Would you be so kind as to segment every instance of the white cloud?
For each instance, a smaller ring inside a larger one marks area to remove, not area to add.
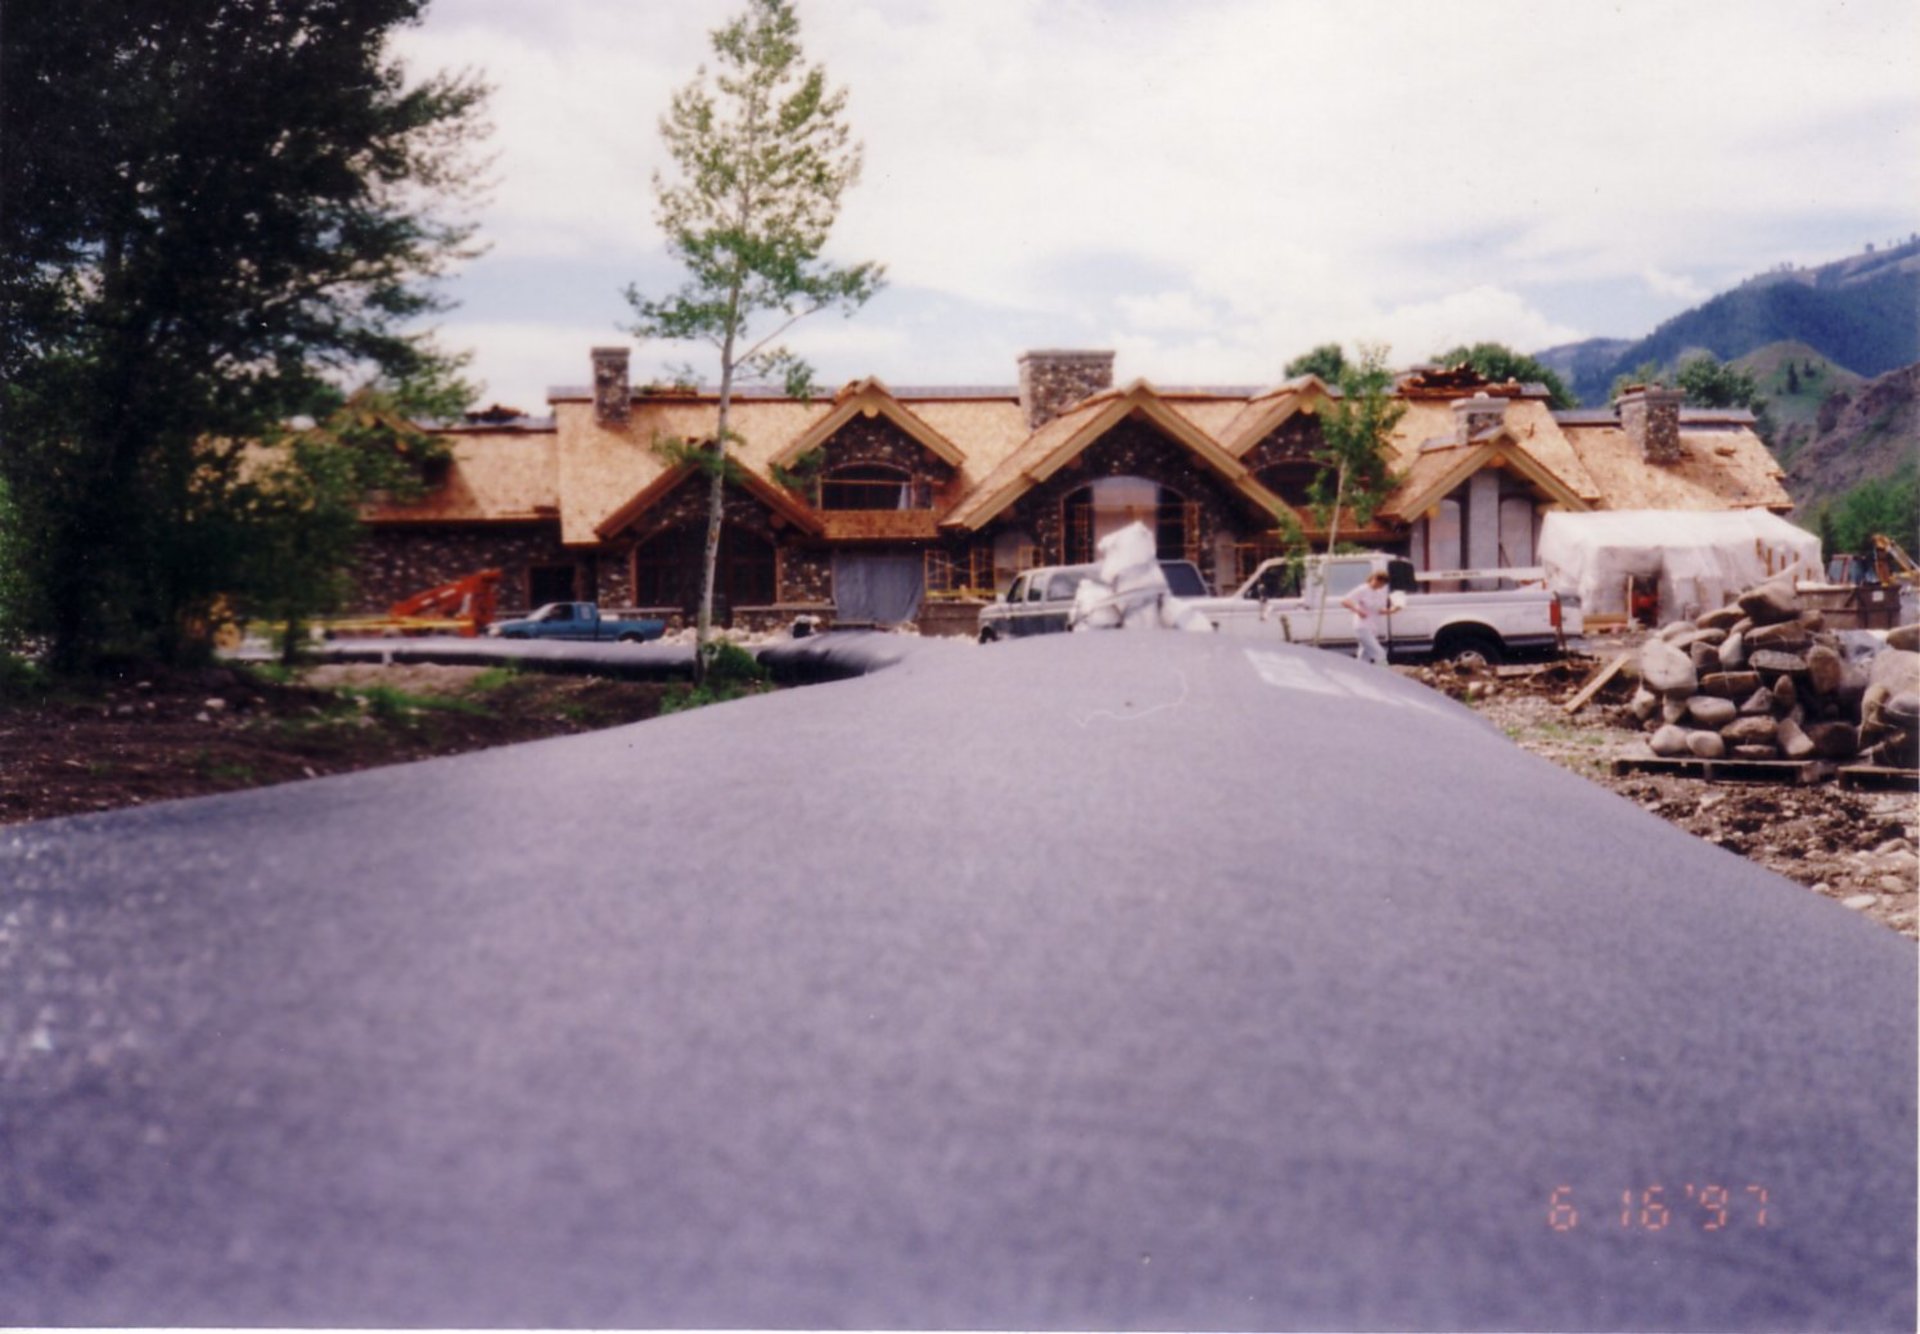
[[[1484,336],[1530,348],[1600,332],[1526,294],[1553,286],[1618,282],[1666,314],[1783,259],[1820,260],[1910,226],[1920,187],[1920,105],[1907,64],[1920,43],[1920,6],[1897,0],[1808,5],[1794,0],[1617,0],[1604,6],[1479,0],[1417,6],[1380,0],[1198,0],[1176,7],[1061,0],[869,0],[841,5],[802,0],[807,52],[851,91],[849,115],[866,148],[866,179],[849,197],[832,249],[841,257],[884,259],[899,287],[1005,313],[1020,330],[1110,328],[1124,359],[1162,357],[1148,378],[1270,378],[1288,356],[1330,338],[1385,337],[1409,355]],[[651,174],[665,163],[655,126],[669,94],[706,54],[706,33],[738,8],[731,0],[640,7],[611,0],[561,0],[534,13],[493,0],[441,0],[407,49],[424,67],[475,64],[494,78],[498,189],[484,226],[502,256],[655,255]],[[910,362],[912,380],[945,378],[949,363],[972,357],[907,303],[884,321],[868,315],[819,335],[830,355]],[[540,292],[527,291],[525,329],[539,321]]]

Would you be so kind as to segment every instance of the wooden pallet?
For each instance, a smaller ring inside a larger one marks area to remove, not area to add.
[[[1639,773],[1703,779],[1707,781],[1792,784],[1809,784],[1834,778],[1837,766],[1831,761],[1763,761],[1726,758],[1713,759],[1647,756],[1619,758],[1612,761],[1611,772],[1616,777]]]
[[[1868,765],[1847,765],[1838,770],[1839,782],[1843,788],[1883,791],[1890,790],[1920,793],[1920,770]]]

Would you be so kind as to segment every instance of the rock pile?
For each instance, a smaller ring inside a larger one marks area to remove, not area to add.
[[[1920,760],[1920,629],[1909,625],[1888,633],[1884,646],[1877,635],[1827,631],[1821,612],[1802,607],[1790,579],[1777,579],[1748,590],[1732,605],[1665,626],[1642,647],[1638,661],[1640,684],[1629,707],[1648,732],[1650,749],[1660,756],[1762,760],[1830,759],[1911,768]]]

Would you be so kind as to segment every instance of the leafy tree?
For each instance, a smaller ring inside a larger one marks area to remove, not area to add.
[[[352,591],[351,571],[365,531],[360,512],[367,497],[378,492],[403,503],[420,496],[432,468],[450,455],[443,440],[417,424],[417,419],[455,416],[473,395],[448,364],[400,385],[372,383],[352,393],[321,421],[279,436],[233,490],[232,511],[246,535],[247,558],[236,589],[242,612],[282,625],[282,661],[292,665],[314,617],[337,610]]]
[[[48,635],[57,666],[85,666],[107,647],[182,657],[215,597],[240,583],[255,531],[235,514],[245,448],[311,402],[331,378],[413,374],[435,356],[409,324],[441,304],[426,282],[466,250],[471,230],[446,215],[473,180],[470,157],[485,89],[469,74],[411,80],[387,46],[393,30],[419,21],[426,0],[22,0],[8,6],[6,40],[0,47],[0,120],[7,132],[0,225],[0,462],[25,532],[33,628]]]
[[[1347,363],[1341,345],[1337,343],[1324,343],[1286,363],[1283,373],[1285,378],[1290,379],[1311,374],[1330,385],[1337,384],[1347,369]]]
[[[1751,374],[1704,352],[1683,362],[1676,377],[1676,386],[1684,392],[1688,405],[1706,408],[1743,408],[1758,413],[1764,410],[1768,401]]]
[[[1555,409],[1568,409],[1578,406],[1579,401],[1555,371],[1531,357],[1516,352],[1500,343],[1482,342],[1471,345],[1460,345],[1431,360],[1445,367],[1470,367],[1491,382],[1513,381],[1542,384],[1548,391],[1550,404]]]
[[[1790,396],[1797,396],[1801,391],[1801,382],[1795,365],[1789,360],[1786,370],[1786,393]]]
[[[1340,380],[1341,397],[1319,415],[1323,444],[1315,459],[1323,465],[1309,488],[1310,507],[1327,534],[1326,555],[1336,552],[1341,513],[1351,513],[1357,523],[1365,526],[1401,481],[1391,468],[1390,444],[1393,431],[1408,408],[1393,396],[1394,376],[1386,361],[1388,350],[1383,344],[1362,345],[1360,362],[1348,365]],[[1325,609],[1323,602],[1314,635],[1317,643]]]
[[[706,452],[709,504],[697,629],[697,668],[703,680],[710,665],[714,580],[722,523],[732,396],[738,376],[781,377],[796,397],[811,392],[811,368],[776,341],[797,319],[835,307],[851,315],[881,287],[883,269],[872,262],[839,267],[821,258],[844,192],[858,180],[862,155],[844,119],[845,90],[829,90],[823,69],[805,64],[791,0],[749,0],[747,11],[711,34],[718,70],[710,76],[705,67],[675,95],[659,129],[678,172],[673,180],[656,172],[657,215],[670,254],[687,273],[683,286],[668,296],[652,299],[630,284],[625,294],[637,317],[631,331],[641,338],[706,341],[719,353],[718,423]]]
[[[1815,521],[1828,557],[1840,551],[1858,555],[1872,553],[1871,538],[1876,533],[1885,534],[1910,551],[1920,545],[1920,469],[1910,463],[1891,476],[1863,481],[1820,508]]]

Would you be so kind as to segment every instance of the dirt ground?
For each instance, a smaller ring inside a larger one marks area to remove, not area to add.
[[[241,668],[219,667],[183,673],[142,670],[98,687],[53,689],[0,700],[0,825],[236,790],[601,728],[655,716],[667,686],[531,674],[469,667],[322,665],[286,681]]]
[[[1562,708],[1605,659],[1575,659],[1541,666],[1468,672],[1445,667],[1395,669],[1466,702],[1523,747],[1606,787],[1691,834],[1741,855],[1916,940],[1920,933],[1920,790],[1854,791],[1831,780],[1807,785],[1715,781],[1666,775],[1611,773],[1615,758],[1649,756],[1642,729],[1625,706],[1631,686],[1619,682],[1574,715]]]
[[[54,690],[0,699],[0,825],[247,788],[588,730],[653,717],[670,687],[465,667],[337,664],[312,668],[290,679],[227,666],[186,674],[137,673],[85,692]],[[1450,667],[1396,669],[1467,702],[1520,745],[1607,787],[1688,832],[1756,861],[1911,938],[1920,938],[1920,791],[1855,792],[1831,782],[1805,786],[1714,782],[1663,775],[1612,776],[1613,758],[1646,753],[1621,685],[1573,716],[1562,709],[1597,664],[1590,658],[1534,667],[1459,672]]]

